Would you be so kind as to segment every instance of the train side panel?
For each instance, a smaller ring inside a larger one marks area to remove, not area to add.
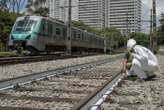
[[[18,26],[14,26],[13,30],[17,29],[19,30],[13,31],[12,32],[10,36],[9,45],[9,46],[13,46],[14,44],[14,42],[18,42],[22,43],[23,42],[27,49],[28,48],[32,48],[37,51],[51,51],[66,50],[66,42],[67,32],[67,28],[65,24],[51,19],[46,17],[35,16],[31,16],[27,17],[22,17],[19,19],[18,17],[18,21],[24,22],[25,24],[27,20],[27,25],[31,25],[30,24],[31,21],[33,23],[32,26],[29,31],[25,31],[24,29],[26,29],[26,25],[23,27],[22,25],[21,29],[17,23]],[[85,50],[94,51],[98,50],[103,51],[104,49],[104,38],[96,35],[97,34],[90,33],[86,31],[78,29],[79,28],[72,27],[71,30],[71,42],[72,50],[75,51],[81,51]],[[109,49],[109,43],[107,40],[107,49]]]

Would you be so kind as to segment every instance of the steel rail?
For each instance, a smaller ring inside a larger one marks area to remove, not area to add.
[[[41,61],[50,60],[58,58],[60,59],[60,57],[58,56],[52,55],[49,55],[45,56],[29,56],[15,57],[8,57],[0,58],[0,65],[5,65],[14,64],[21,63],[32,62],[36,61],[35,62],[37,61]]]
[[[73,58],[80,57],[91,56],[89,55],[73,55],[69,56],[65,55],[42,55],[38,56],[29,56],[15,57],[6,57],[0,58],[0,64],[1,66],[6,65],[16,64],[21,63],[36,62],[41,61],[45,61],[58,59],[62,59]]]
[[[105,59],[100,61],[96,61],[88,63],[82,64],[66,67],[61,68],[48,71],[37,73],[29,75],[27,75],[15,78],[5,80],[1,80],[0,83],[0,90],[3,90],[12,88],[16,87],[20,85],[24,85],[30,83],[32,83],[34,81],[41,80],[55,76],[64,74],[69,73],[75,71],[79,71],[83,69],[91,68],[96,66],[99,65],[114,61],[115,60],[119,58],[122,58],[123,56],[124,55],[120,55],[112,58]]]
[[[6,106],[8,107],[0,106],[0,109],[3,110],[50,110],[48,109],[42,109],[34,108],[22,107],[14,107]]]
[[[101,105],[105,100],[112,92],[114,88],[115,87],[117,86],[120,81],[121,81],[124,76],[122,73],[122,71],[120,71],[120,72],[116,74],[113,78],[108,81],[103,86],[99,88],[93,93],[88,96],[87,97],[87,98],[83,100],[79,103],[73,107],[73,110],[96,110],[101,108]]]

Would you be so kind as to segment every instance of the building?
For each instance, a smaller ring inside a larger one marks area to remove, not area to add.
[[[88,25],[95,28],[102,28],[105,24],[105,0],[79,0],[79,10],[78,19]]]
[[[53,18],[55,18],[61,20],[65,22],[67,22],[68,16],[68,1],[70,0],[47,0],[47,2],[49,9],[49,16]],[[73,20],[77,20],[76,14],[79,12],[77,12],[78,8],[77,3],[78,0],[72,0],[72,14],[73,12],[72,17]]]
[[[141,0],[79,0],[79,20],[83,21],[86,24],[92,27],[101,28],[104,26],[109,27],[115,27],[118,29],[120,29],[123,34],[127,35],[127,33],[132,32],[137,32],[141,31]]]
[[[53,18],[61,20],[65,22],[67,21],[68,15],[68,0],[42,0],[44,1],[40,0],[28,0],[27,3],[27,13],[29,8],[30,10],[31,8],[31,11],[35,10],[33,11],[37,10],[42,7],[43,8],[48,8],[49,10],[49,11],[48,15]],[[77,13],[78,9],[78,0],[72,0],[72,13],[73,11],[72,18],[73,20],[77,20],[79,18],[77,17],[78,11]]]
[[[47,0],[47,1],[49,5],[48,8],[49,6],[49,16],[53,18],[60,19],[61,20],[60,14],[61,12],[60,13],[61,9],[60,7],[61,5],[61,0]]]
[[[107,17],[108,15],[108,21],[107,23],[108,27],[117,27],[115,28],[120,29],[123,34],[128,35],[128,33],[133,32],[140,32],[141,30],[141,0],[108,0],[107,10],[108,8],[108,11],[109,9]]]

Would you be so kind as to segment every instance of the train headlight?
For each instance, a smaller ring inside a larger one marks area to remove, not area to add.
[[[25,38],[28,39],[32,38],[31,37],[31,35],[29,35]]]

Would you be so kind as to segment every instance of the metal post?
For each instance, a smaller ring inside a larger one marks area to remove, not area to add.
[[[127,9],[126,16],[126,30],[127,28],[126,33],[127,31],[126,35],[127,33],[127,38],[130,39],[129,32],[129,17],[128,19],[129,15],[128,13],[129,9]]]
[[[104,5],[104,6],[107,7],[105,6],[107,2],[106,0],[104,0],[104,4],[102,5],[102,8],[104,8],[103,17],[104,17],[103,28],[104,28],[104,53],[106,53],[107,52],[107,38],[106,38],[106,15],[108,15],[106,14],[107,9],[103,7],[103,5]],[[103,9],[102,10],[103,10]]]
[[[107,40],[105,32],[104,34],[104,53],[108,52],[107,51]]]
[[[152,37],[152,32],[153,34],[152,30],[153,32],[152,28],[154,28],[152,26],[153,22],[152,9],[150,11],[150,31],[149,44],[151,50],[153,51],[153,46]]]
[[[67,55],[71,55],[71,13],[72,9],[71,11],[72,7],[71,9],[72,0],[69,0],[68,14],[68,18],[67,27],[67,32],[66,45],[66,53]]]
[[[152,38],[153,42],[153,50],[156,54],[157,50],[157,41],[156,28],[156,0],[153,0],[152,4],[153,2],[153,11],[152,9],[153,13],[153,25],[152,23],[153,27],[153,40]]]

